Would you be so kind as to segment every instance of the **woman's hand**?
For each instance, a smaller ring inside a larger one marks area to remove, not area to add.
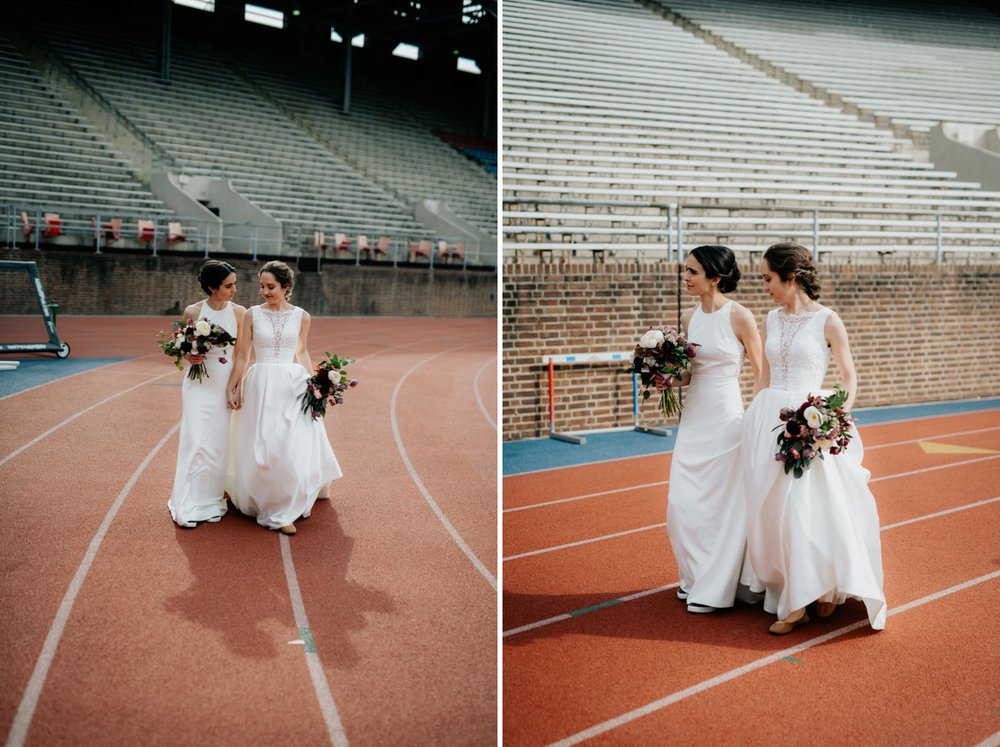
[[[228,405],[231,410],[240,410],[242,406],[242,395],[241,386],[238,384],[231,388],[228,393]]]
[[[656,373],[654,376],[654,383],[657,390],[661,392],[669,388],[673,388],[681,384],[673,376]]]
[[[183,356],[191,365],[198,365],[204,362],[205,358],[204,354],[197,354],[189,353]]]

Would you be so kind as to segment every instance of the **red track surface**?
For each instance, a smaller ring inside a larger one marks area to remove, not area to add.
[[[163,318],[60,317],[59,335],[71,343],[74,357],[143,356],[17,394],[0,402],[0,460],[55,427],[53,431],[0,465],[0,544],[3,548],[0,635],[6,662],[0,670],[0,724],[7,735],[69,586],[112,504],[125,495],[72,605],[27,731],[27,744],[323,744],[331,741],[301,645],[286,579],[279,536],[232,511],[219,523],[186,530],[173,526],[166,508],[176,456],[181,375],[155,346],[156,334],[171,321]],[[362,384],[326,416],[326,426],[345,475],[288,542],[315,648],[347,738],[352,745],[484,744],[496,741],[496,591],[447,531],[416,484],[418,480],[493,577],[496,569],[496,347],[495,320],[314,318],[309,344],[314,360],[325,350],[356,357],[352,373]],[[17,318],[4,320],[0,330],[17,328]]]
[[[651,485],[669,478],[669,456],[653,456],[509,477],[504,480],[504,629],[503,648],[504,743],[513,746],[589,741],[595,744],[904,744],[975,745],[1000,732],[1000,499],[1000,467],[1000,411],[993,411],[863,427],[862,432],[881,520],[886,596],[891,610],[886,630],[875,634],[864,623],[855,630],[841,630],[866,618],[861,604],[849,603],[828,620],[810,623],[781,638],[766,635],[773,618],[757,607],[742,605],[709,615],[690,615],[674,594],[677,572],[664,527],[668,484]],[[519,632],[517,628],[668,584],[672,588]],[[918,441],[988,449],[998,453],[926,453]],[[508,510],[583,495],[581,499],[517,511]],[[612,538],[605,535],[650,526],[654,528]],[[598,540],[558,550],[549,548],[589,539]],[[518,558],[509,557],[539,550],[546,552]]]

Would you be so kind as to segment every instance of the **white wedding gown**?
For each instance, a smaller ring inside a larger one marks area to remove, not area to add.
[[[830,357],[823,329],[832,310],[825,308],[807,314],[789,315],[777,309],[768,313],[765,351],[771,370],[770,387],[760,391],[748,409],[743,422],[745,479],[748,492],[748,551],[750,563],[765,591],[764,609],[781,619],[819,599],[841,603],[850,597],[864,602],[872,629],[885,627],[887,608],[884,596],[879,521],[875,501],[867,485],[870,474],[862,465],[864,448],[856,429],[847,449],[836,456],[815,457],[800,479],[784,472],[784,465],[775,460],[781,407],[798,408],[810,394],[830,394],[821,388]]]
[[[214,348],[205,356],[206,377],[200,382],[188,379],[186,368],[182,386],[183,411],[173,489],[167,505],[173,520],[180,525],[192,528],[198,521],[216,521],[227,512],[227,504],[224,496],[230,433],[230,413],[227,403],[226,391],[232,365],[233,348],[229,347],[225,355],[226,362],[221,364],[222,351]],[[207,302],[203,302],[200,318],[206,319],[220,326],[233,336],[237,336],[237,323],[231,302],[218,311],[212,309]]]
[[[252,316],[255,363],[248,369],[243,382],[243,406],[234,416],[234,467],[231,482],[231,500],[242,513],[255,517],[260,525],[274,529],[291,524],[301,517],[308,517],[317,498],[329,482],[343,475],[329,442],[323,419],[314,419],[302,410],[301,396],[310,373],[294,360],[301,326],[302,309],[297,307],[277,313],[256,305],[246,312]]]
[[[680,425],[671,463],[667,516],[667,530],[679,569],[681,589],[688,593],[688,604],[720,608],[733,606],[746,549],[746,511],[739,456],[743,407],[738,378],[744,349],[732,330],[731,313],[734,304],[730,302],[710,315],[697,306],[689,322],[687,339],[699,345],[692,363],[691,381],[686,391]]]

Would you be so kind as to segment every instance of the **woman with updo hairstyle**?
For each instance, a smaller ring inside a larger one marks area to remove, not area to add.
[[[809,621],[809,606],[818,618],[827,618],[849,598],[863,602],[871,628],[884,629],[886,618],[878,513],[868,485],[869,473],[862,465],[863,443],[852,425],[847,448],[828,444],[824,459],[817,454],[799,477],[785,470],[785,455],[779,453],[777,438],[782,428],[793,437],[805,426],[785,421],[810,398],[832,394],[822,386],[831,357],[836,361],[842,390],[848,395],[842,409],[849,412],[856,398],[857,377],[844,324],[834,311],[818,302],[820,288],[817,269],[809,250],[799,244],[785,243],[770,246],[760,263],[764,289],[778,306],[766,315],[765,358],[760,387],[743,420],[743,463],[748,505],[748,568],[744,578],[755,591],[764,591],[764,609],[779,618],[768,631],[780,636]]]
[[[659,390],[674,385],[688,386],[671,463],[667,511],[667,530],[681,577],[677,597],[686,602],[688,612],[703,613],[734,606],[746,549],[746,512],[740,468],[740,444],[743,407],[739,378],[744,360],[749,360],[755,381],[760,376],[761,342],[752,314],[746,308],[722,295],[735,290],[741,276],[733,251],[725,246],[698,246],[686,258],[684,280],[687,291],[698,303],[682,313],[681,323],[686,339],[698,345],[690,374],[686,372],[679,382],[670,377],[657,377]],[[739,592],[742,601],[754,601],[745,588]]]
[[[180,526],[191,528],[201,521],[216,522],[226,513],[225,482],[227,472],[231,414],[227,407],[226,389],[232,367],[233,351],[226,355],[214,349],[204,356],[187,354],[184,359],[191,365],[205,364],[206,375],[200,382],[184,376],[182,380],[182,397],[183,411],[173,489],[167,505],[173,520]],[[232,302],[237,290],[236,268],[225,262],[209,260],[199,269],[198,282],[208,297],[187,307],[182,318],[196,321],[205,319],[223,328],[235,338],[246,309]]]
[[[295,520],[309,516],[317,498],[328,497],[328,484],[343,475],[326,434],[324,421],[303,413],[300,398],[313,371],[307,347],[311,315],[290,303],[294,279],[293,270],[283,262],[270,260],[259,269],[259,290],[264,303],[250,308],[244,318],[228,386],[229,405],[234,410],[235,462],[229,491],[234,505],[243,513],[256,519],[259,525],[290,535],[296,533]],[[252,352],[255,362],[248,366]]]

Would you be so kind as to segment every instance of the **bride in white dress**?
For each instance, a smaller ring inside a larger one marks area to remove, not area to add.
[[[685,283],[688,293],[699,298],[699,304],[683,313],[681,323],[687,339],[698,345],[690,374],[685,373],[683,383],[688,383],[678,434],[671,462],[667,516],[667,529],[680,574],[679,598],[687,601],[688,612],[702,613],[733,606],[746,550],[746,510],[740,463],[740,426],[744,411],[738,378],[745,357],[751,362],[755,384],[760,374],[762,352],[759,332],[750,311],[722,295],[734,291],[741,276],[732,250],[722,246],[699,246],[686,258]],[[658,388],[676,383],[668,377],[659,377]],[[743,601],[755,601],[748,595],[740,595]]]
[[[228,395],[231,407],[238,411],[234,418],[235,461],[230,490],[232,502],[241,512],[257,519],[258,524],[288,534],[296,533],[295,520],[309,516],[317,497],[326,497],[327,484],[343,475],[326,434],[324,421],[303,413],[299,398],[313,370],[306,343],[311,318],[304,310],[289,303],[295,275],[284,262],[272,261],[264,264],[259,271],[260,291],[265,303],[247,310],[238,340],[234,366],[229,381]],[[251,348],[256,362],[247,369]]]
[[[845,328],[837,314],[817,302],[819,286],[810,252],[798,244],[780,244],[769,247],[761,262],[765,290],[780,307],[767,313],[763,386],[748,409],[743,422],[745,479],[749,496],[748,552],[752,567],[765,591],[764,609],[778,617],[769,632],[780,636],[809,621],[807,606],[813,603],[816,616],[827,617],[849,597],[863,601],[872,629],[883,629],[887,612],[884,595],[879,523],[875,500],[867,485],[870,474],[862,465],[863,445],[856,429],[846,451],[813,460],[800,479],[784,472],[783,465],[775,460],[780,410],[784,407],[798,408],[810,394],[830,394],[821,388],[831,355],[836,361],[843,388],[849,395],[844,407],[849,411],[856,397],[857,378]]]
[[[167,505],[173,519],[179,526],[194,527],[200,521],[216,522],[226,513],[227,503],[224,495],[230,432],[230,413],[227,406],[226,389],[232,367],[233,351],[224,356],[214,348],[205,356],[184,356],[190,365],[204,363],[208,375],[199,382],[184,376],[182,386],[183,411],[173,489]],[[237,278],[234,266],[210,259],[201,269],[198,282],[209,297],[186,308],[183,319],[205,319],[218,325],[235,337],[246,309],[232,302],[237,290]]]

